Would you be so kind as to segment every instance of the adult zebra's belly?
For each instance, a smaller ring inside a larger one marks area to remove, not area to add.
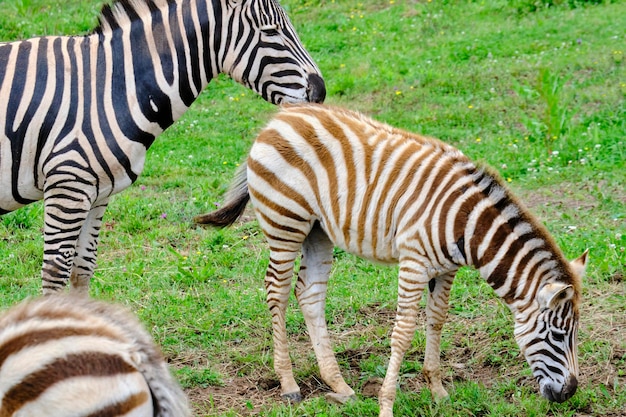
[[[11,184],[5,184],[3,179],[0,183],[0,215],[13,211],[33,202],[43,199],[43,193],[39,190],[33,189],[29,189],[29,199],[23,199],[24,192],[24,188],[17,187],[17,191],[20,196],[20,201],[17,201]]]
[[[43,191],[34,185],[34,178],[32,174],[32,169],[29,173],[28,166],[21,165],[15,166],[11,158],[11,154],[8,150],[10,146],[5,148],[4,140],[9,141],[3,138],[0,143],[0,214],[2,214],[13,211],[28,204],[43,199]],[[22,160],[17,163],[22,163]]]

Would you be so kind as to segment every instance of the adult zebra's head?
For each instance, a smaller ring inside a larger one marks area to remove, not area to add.
[[[225,15],[229,16],[222,34],[226,37],[222,70],[235,80],[257,92],[266,100],[275,104],[286,102],[323,102],[326,94],[325,85],[319,69],[302,44],[285,12],[276,0],[227,0]]]
[[[563,402],[573,396],[576,391],[578,383],[577,341],[579,321],[580,281],[585,271],[587,251],[582,256],[571,262],[564,273],[570,276],[571,280],[544,283],[538,290],[535,300],[525,313],[516,316],[515,337],[539,384],[541,394],[550,401]]]

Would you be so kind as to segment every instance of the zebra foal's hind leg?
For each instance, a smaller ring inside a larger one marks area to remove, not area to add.
[[[440,363],[440,348],[442,328],[446,320],[449,307],[448,301],[451,287],[456,271],[433,278],[429,282],[429,293],[427,299],[426,315],[427,319],[426,342],[426,348],[423,367],[423,374],[435,399],[440,399],[448,396],[447,392],[442,385]]]
[[[316,356],[322,379],[335,393],[327,394],[327,398],[336,402],[343,403],[351,399],[355,399],[355,393],[346,383],[342,376],[330,341],[324,312],[327,290],[327,284],[333,260],[333,244],[318,224],[312,230],[303,243],[302,252],[302,259],[295,292],[300,308],[303,313],[314,351]]]
[[[71,290],[77,294],[88,296],[90,280],[93,276],[94,270],[96,266],[97,248],[99,239],[99,233],[101,228],[103,216],[109,201],[108,197],[95,205],[89,212],[81,229],[77,242],[74,261],[70,276]]]
[[[265,278],[266,298],[272,321],[274,350],[274,369],[280,381],[282,396],[291,401],[297,402],[301,400],[300,389],[294,377],[289,352],[286,324],[286,311],[290,294],[295,262],[299,249],[299,245],[293,244],[288,248],[284,247],[284,242],[273,242],[268,239],[270,246],[270,258]]]

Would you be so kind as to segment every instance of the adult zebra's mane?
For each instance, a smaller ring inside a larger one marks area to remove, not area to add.
[[[102,33],[111,28],[115,28],[120,26],[120,18],[128,18],[133,21],[151,13],[168,7],[172,4],[176,4],[185,0],[117,0],[110,4],[104,4],[98,18],[99,23],[92,33]]]

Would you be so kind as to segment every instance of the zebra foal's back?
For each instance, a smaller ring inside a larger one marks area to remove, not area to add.
[[[81,297],[55,295],[21,303],[4,312],[0,318],[0,416],[56,416],[124,416],[145,417],[164,416],[181,417],[190,415],[184,393],[171,376],[161,355],[148,333],[133,315],[117,306]]]

